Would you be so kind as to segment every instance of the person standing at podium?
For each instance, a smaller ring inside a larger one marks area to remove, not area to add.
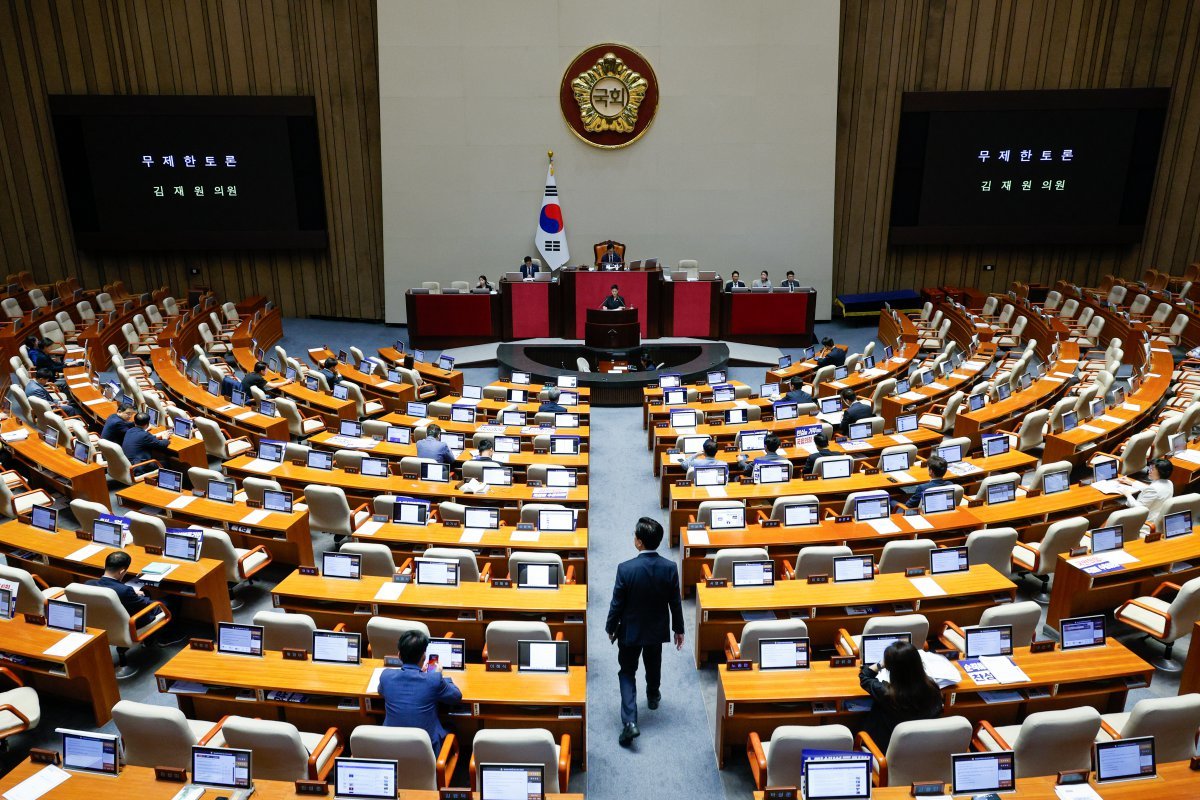
[[[611,286],[609,297],[605,298],[600,307],[606,310],[622,310],[626,308],[626,304],[623,298],[619,293],[619,286],[615,284]]]
[[[601,265],[606,269],[618,269],[622,264],[622,256],[616,252],[614,243],[608,242],[606,251],[601,257]]]

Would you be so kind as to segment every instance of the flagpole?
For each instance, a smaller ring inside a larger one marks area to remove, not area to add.
[[[547,152],[548,156],[550,171],[552,175],[554,174],[553,167],[553,150],[548,150]]]

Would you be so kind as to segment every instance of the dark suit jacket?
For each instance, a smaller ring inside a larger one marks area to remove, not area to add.
[[[802,474],[812,474],[816,460],[820,458],[838,455],[835,452],[827,448],[822,448],[807,456],[803,466]]]
[[[623,263],[621,255],[614,250],[612,253],[606,252],[601,256],[600,263],[608,265],[619,264]]]
[[[795,389],[783,395],[785,400],[795,402],[802,404],[812,403],[815,401],[810,394],[803,389]]]
[[[114,413],[109,416],[105,421],[101,434],[101,438],[114,443],[120,446],[123,446],[125,434],[129,430],[134,427],[133,423],[122,419],[118,414]]]
[[[818,368],[831,365],[835,366],[843,366],[847,355],[847,348],[835,346],[831,349],[829,353],[816,361]]]
[[[134,426],[126,432],[122,445],[122,449],[131,465],[167,456],[169,452],[169,447],[167,443],[157,438],[144,429]]]
[[[624,308],[626,305],[624,298],[619,295],[615,298],[610,295],[602,302],[602,308],[609,310],[618,310]]]
[[[635,558],[619,563],[605,631],[616,635],[621,645],[653,645],[669,641],[671,632],[680,634],[684,633],[679,576],[675,563],[653,551],[645,551]]]
[[[138,594],[133,588],[128,585],[102,575],[100,578],[87,581],[87,585],[96,586],[113,590],[117,595],[124,609],[131,615],[136,614],[152,602],[150,598]]]
[[[725,288],[725,292],[730,292],[734,288],[744,288],[747,286],[744,282],[739,280],[735,282],[731,280],[726,283]]]
[[[532,263],[528,265],[522,263],[520,267],[520,271],[523,278],[531,277],[539,271],[537,265]]]
[[[335,371],[323,368],[317,370],[325,377],[326,381],[331,388],[340,382],[341,378]]]
[[[850,425],[863,419],[875,415],[871,404],[861,401],[857,401],[844,411],[840,428],[840,432],[844,434],[848,434]]]
[[[539,407],[537,413],[553,412],[554,413],[566,413],[567,409],[558,403],[554,403],[549,401],[544,401]]]
[[[924,494],[927,490],[945,486],[952,485],[952,481],[943,478],[941,479],[934,479],[916,486],[914,492],[907,500],[905,504],[908,508],[917,508],[920,504]]]
[[[428,733],[436,756],[447,733],[440,720],[438,713],[438,704],[456,704],[462,700],[461,690],[445,675],[436,671],[424,672],[416,665],[405,664],[400,669],[386,669],[379,679],[379,692],[385,703],[386,712],[384,726],[421,728]]]
[[[37,397],[49,403],[53,406],[56,402],[53,396],[35,380],[31,380],[25,385],[24,389],[27,397]]]

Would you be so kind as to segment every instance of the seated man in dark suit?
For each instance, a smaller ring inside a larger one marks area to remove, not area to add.
[[[115,413],[106,418],[100,437],[122,447],[125,435],[134,425],[133,421],[137,410],[129,404],[120,403]]]
[[[952,485],[952,481],[944,479],[949,465],[943,457],[933,454],[927,460],[926,465],[932,480],[917,485],[904,504],[909,508],[916,508],[920,506],[925,491],[943,486]]]
[[[442,665],[436,661],[428,662],[425,657],[430,639],[421,631],[408,630],[399,637],[398,649],[402,664],[399,669],[385,669],[379,679],[378,691],[384,702],[386,711],[383,725],[393,727],[409,727],[423,729],[429,736],[434,755],[438,755],[447,733],[439,718],[439,706],[458,704],[462,698],[461,690],[442,671]]]
[[[417,442],[417,457],[425,458],[450,465],[454,465],[454,456],[448,445],[441,441],[442,428],[436,424],[429,424],[426,429],[426,436]]]
[[[746,288],[746,284],[740,280],[740,271],[734,270],[731,275],[731,279],[725,284],[725,292],[730,292],[735,288]]]
[[[609,242],[605,251],[602,255],[600,261],[601,265],[607,269],[617,268],[621,266],[623,262],[621,255],[616,252],[614,243]]]
[[[42,366],[36,370],[35,374],[29,382],[25,384],[24,389],[27,396],[31,398],[36,397],[48,402],[53,410],[68,416],[79,416],[79,411],[71,404],[62,399],[56,388],[52,394],[54,375],[52,370]]]
[[[52,370],[56,375],[62,372],[64,364],[61,358],[57,358],[50,354],[50,350],[53,344],[49,339],[40,339],[35,336],[28,336],[25,341],[26,350],[32,364],[35,369],[47,368]]]
[[[848,435],[850,425],[862,419],[874,416],[873,406],[868,402],[857,397],[853,390],[847,387],[839,390],[839,397],[846,408],[838,428],[839,432],[844,435]]]
[[[826,349],[825,354],[817,360],[817,367],[834,366],[836,367],[844,365],[847,354],[847,349],[842,346],[837,346],[832,338],[826,337],[822,339],[822,344]]]
[[[813,398],[804,388],[804,383],[802,379],[795,377],[790,380],[789,385],[792,388],[783,396],[783,400],[806,404],[815,402]]]
[[[338,362],[335,357],[330,357],[323,360],[321,368],[317,371],[324,376],[326,381],[330,388],[339,383],[341,379],[336,371]]]
[[[547,391],[547,399],[538,407],[538,413],[548,412],[557,413],[564,413],[568,410],[557,402],[561,396],[561,390],[556,386],[552,386]]]
[[[785,279],[780,286],[784,289],[797,289],[801,287],[799,283],[795,278],[794,270],[788,270],[786,273]]]
[[[738,455],[737,469],[748,474],[752,474],[755,467],[760,464],[788,463],[789,459],[785,456],[777,453],[783,441],[775,434],[771,433],[765,437],[763,455],[756,457],[751,463],[744,453]]]
[[[267,364],[261,361],[257,361],[252,370],[246,373],[242,379],[240,387],[246,394],[248,398],[253,398],[251,388],[257,388],[269,397],[270,395],[268,384],[264,374],[267,369]]]
[[[536,274],[539,270],[538,265],[534,263],[532,257],[526,256],[520,267],[520,271],[523,279],[533,279]]]
[[[834,456],[838,454],[829,449],[829,441],[827,436],[823,433],[817,433],[813,439],[813,443],[817,449],[815,452],[807,456],[802,468],[801,474],[813,474],[816,461],[820,458]]]
[[[681,463],[685,473],[696,466],[713,465],[717,465],[723,463],[716,457],[718,450],[718,446],[715,440],[708,438],[703,443],[701,452],[684,459]]]
[[[163,460],[169,456],[170,450],[167,441],[158,438],[149,432],[149,414],[140,411],[134,418],[134,424],[126,433],[122,443],[122,449],[130,464],[135,467],[134,474],[138,475],[153,471],[164,465]],[[156,464],[144,464],[140,467],[135,465],[148,461]]]
[[[478,443],[477,448],[478,455],[473,458],[474,461],[479,461],[494,462],[494,444],[492,438],[481,438]]]
[[[115,592],[121,604],[127,613],[132,616],[149,606],[154,600],[138,590],[124,582],[132,561],[130,555],[123,551],[114,551],[106,557],[103,575],[97,579],[87,580],[87,585],[110,589]],[[169,645],[176,644],[185,638],[175,624],[171,623],[154,636],[159,645]],[[163,602],[172,614],[176,613],[178,602],[176,598],[170,595],[164,595]],[[161,609],[156,609],[153,613],[139,620],[140,626],[144,626],[161,616]],[[172,628],[177,629],[172,633],[168,633]]]

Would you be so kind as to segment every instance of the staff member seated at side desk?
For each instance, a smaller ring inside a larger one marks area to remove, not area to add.
[[[417,458],[425,458],[450,465],[454,464],[454,457],[448,445],[441,441],[442,429],[436,424],[429,424],[426,429],[426,434],[424,438],[417,442]]]
[[[824,337],[821,343],[826,349],[825,354],[820,358],[816,362],[818,368],[828,366],[843,366],[847,355],[847,349],[842,346],[837,346],[832,338],[828,337]]]
[[[494,287],[484,275],[479,275],[475,289],[485,289],[490,292],[494,291]]]
[[[848,435],[850,426],[862,419],[874,416],[874,411],[871,404],[858,398],[852,389],[844,388],[839,391],[839,396],[846,408],[838,428],[841,435]]]
[[[767,270],[762,270],[760,273],[760,278],[753,281],[752,288],[765,288],[769,289],[772,288],[772,284],[769,278],[769,274]]]
[[[746,288],[746,284],[740,280],[740,271],[734,270],[731,275],[731,279],[725,284],[725,292],[730,292],[736,288]]]
[[[925,465],[928,470],[932,480],[917,485],[904,504],[908,508],[916,508],[920,506],[924,493],[928,490],[944,486],[952,485],[951,481],[944,478],[948,468],[948,464],[944,458],[935,454],[930,456]]]
[[[427,661],[426,656],[429,639],[422,631],[410,630],[400,636],[398,648],[402,666],[398,669],[387,669],[380,675],[378,691],[384,701],[386,712],[383,725],[393,727],[413,727],[425,730],[429,736],[434,754],[438,754],[448,733],[441,723],[438,712],[439,704],[452,705],[461,702],[462,693],[449,677],[443,675],[440,663]]]
[[[626,307],[626,303],[619,293],[619,287],[615,284],[611,286],[610,295],[605,298],[600,307],[605,310],[621,310]]]
[[[860,687],[870,695],[873,702],[863,721],[862,731],[868,735],[881,752],[886,752],[895,726],[906,721],[933,719],[941,716],[943,709],[943,697],[936,683],[927,676],[918,649],[910,643],[899,641],[887,646],[882,662],[870,665],[864,664],[860,669]],[[885,680],[880,678],[883,669],[889,673]]]
[[[813,438],[813,444],[817,448],[815,452],[807,456],[802,468],[802,474],[812,474],[817,460],[824,457],[828,457],[838,455],[834,451],[830,450],[828,437],[823,433],[818,433]]]

